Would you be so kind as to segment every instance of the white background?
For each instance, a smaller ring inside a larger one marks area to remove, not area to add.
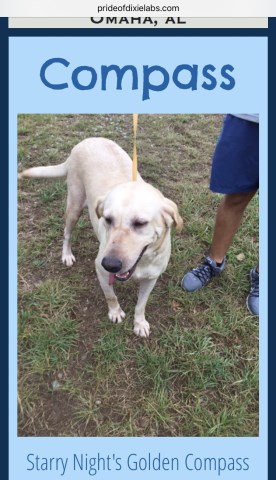
[[[224,0],[138,0],[78,0],[78,2],[70,0],[48,0],[44,2],[40,0],[1,0],[0,9],[0,16],[5,17],[74,17],[107,16],[140,16],[145,17],[149,16],[160,17],[164,17],[164,12],[134,12],[130,13],[116,12],[98,13],[97,6],[112,5],[120,6],[130,4],[135,5],[139,4],[141,5],[170,6],[174,5],[179,6],[179,12],[171,15],[175,16],[188,17],[271,17],[276,16],[276,4],[275,0],[231,0],[231,2]]]

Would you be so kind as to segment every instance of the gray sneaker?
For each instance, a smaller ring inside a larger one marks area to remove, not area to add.
[[[247,307],[249,311],[252,315],[259,316],[259,272],[256,271],[256,267],[250,271],[250,279],[251,287],[249,295],[248,295],[246,303],[247,303]]]
[[[182,279],[181,283],[181,287],[188,292],[192,292],[200,289],[204,286],[214,277],[220,274],[224,270],[225,266],[225,257],[221,265],[222,266],[217,266],[216,262],[209,256],[207,256],[202,263],[198,265],[195,269],[193,269],[185,275]]]

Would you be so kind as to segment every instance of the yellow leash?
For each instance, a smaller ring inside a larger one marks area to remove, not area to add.
[[[132,173],[132,180],[135,181],[137,180],[137,155],[136,140],[138,121],[138,114],[133,114],[133,133],[134,137],[133,142],[133,154]]]

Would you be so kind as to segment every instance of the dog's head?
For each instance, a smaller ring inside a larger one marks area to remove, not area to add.
[[[102,262],[103,267],[108,271],[116,274],[116,278],[123,281],[129,279],[143,255],[148,255],[161,249],[164,241],[170,233],[170,227],[174,224],[177,230],[181,230],[182,221],[175,203],[164,197],[157,189],[141,180],[134,182],[129,182],[118,185],[108,193],[106,197],[98,199],[96,210],[97,215],[101,220],[101,226],[104,230],[105,240]]]

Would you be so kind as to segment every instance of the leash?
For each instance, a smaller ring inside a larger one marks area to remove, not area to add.
[[[135,181],[137,180],[137,157],[136,138],[137,134],[138,118],[138,114],[133,114],[133,137],[134,135],[133,142],[133,154],[132,173],[132,180]]]

